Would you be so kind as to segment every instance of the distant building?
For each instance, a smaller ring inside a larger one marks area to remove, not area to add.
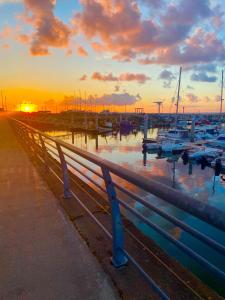
[[[144,112],[144,108],[140,107],[142,108],[137,107],[139,108],[135,108],[135,113],[138,114],[143,114]]]

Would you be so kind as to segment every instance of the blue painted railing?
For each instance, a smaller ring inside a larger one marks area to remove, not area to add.
[[[47,169],[53,172],[58,179],[62,182],[64,189],[64,197],[69,198],[73,196],[112,241],[113,255],[112,260],[114,267],[120,267],[125,265],[129,262],[133,263],[135,266],[147,280],[155,292],[159,294],[162,299],[170,299],[165,293],[152,279],[126,250],[124,246],[124,230],[120,208],[121,206],[177,247],[213,274],[225,281],[225,273],[212,263],[206,259],[199,253],[191,249],[191,245],[188,246],[175,238],[158,225],[149,220],[129,204],[129,202],[121,199],[117,194],[122,194],[127,196],[134,201],[140,203],[145,207],[153,211],[165,219],[207,245],[225,258],[225,247],[218,242],[166,212],[149,202],[139,195],[126,188],[123,182],[131,184],[137,188],[154,195],[204,222],[225,233],[225,212],[220,211],[216,208],[191,197],[156,181],[149,179],[124,168],[118,165],[96,156],[88,152],[57,139],[39,131],[15,119],[10,119],[14,129],[20,140],[29,147],[29,150],[34,152],[42,161]],[[112,233],[109,232],[91,212],[77,196],[71,188],[70,181],[70,172],[73,172],[91,185],[96,187],[99,191],[107,196],[111,207],[112,227]],[[52,157],[52,161],[57,160],[62,171],[62,180],[49,165],[49,161]],[[97,177],[101,183],[92,177]],[[90,173],[93,175],[91,178]]]

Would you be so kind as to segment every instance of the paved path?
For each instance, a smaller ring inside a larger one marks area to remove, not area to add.
[[[0,300],[23,299],[42,300],[49,299],[53,300],[57,299],[98,300],[120,299],[111,283],[99,264],[73,226],[65,216],[52,193],[37,172],[23,150],[17,142],[10,127],[4,118],[0,116],[0,296]]]

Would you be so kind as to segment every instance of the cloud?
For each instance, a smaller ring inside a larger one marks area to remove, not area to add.
[[[157,8],[158,9],[162,7],[164,3],[164,0],[142,0],[140,1],[151,9],[153,8]]]
[[[205,82],[215,82],[217,81],[217,77],[215,76],[210,76],[206,74],[208,73],[201,72],[197,72],[199,73],[194,73],[191,75],[191,79],[192,81]]]
[[[86,74],[82,75],[79,79],[80,81],[84,81],[87,80],[87,75]]]
[[[10,47],[10,45],[6,43],[7,44],[3,44],[2,47],[4,49],[9,49]]]
[[[118,94],[112,93],[114,94],[108,94],[96,99],[96,103],[99,105],[113,105],[117,106],[132,105],[134,104],[141,99],[140,95],[137,95],[135,96],[128,93]]]
[[[31,40],[30,36],[26,34],[21,34],[17,36],[17,40],[22,43],[27,44],[29,44]]]
[[[187,64],[206,63],[214,61],[223,61],[225,58],[225,47],[223,41],[218,38],[215,32],[206,32],[199,28],[197,28],[192,36],[186,40],[182,46],[178,45],[173,46],[158,50],[156,57],[150,58],[140,59],[139,62],[143,64]]]
[[[136,81],[141,84],[143,84],[147,81],[151,79],[150,77],[145,75],[146,74],[136,73],[137,74],[129,73],[124,73],[119,76],[119,81]]]
[[[111,73],[104,75],[99,72],[94,72],[91,78],[95,80],[104,81],[125,81],[129,82],[132,81],[136,81],[141,84],[143,84],[147,81],[151,79],[150,77],[144,74],[140,73],[123,73],[118,76],[116,76]]]
[[[137,1],[123,0],[110,1],[102,0],[81,0],[82,11],[74,15],[73,23],[76,31],[85,35],[91,42],[94,50],[112,54],[112,58],[119,61],[129,61],[136,59],[143,64],[168,64],[184,64],[217,60],[224,60],[224,45],[222,40],[218,38],[217,33],[203,30],[196,32],[195,28],[204,21],[210,23],[211,18],[215,16],[215,11],[211,8],[209,0],[197,0],[193,1],[187,0],[174,1],[170,3],[164,1],[148,0]],[[144,3],[152,7],[160,7],[156,16],[152,14],[151,18],[145,15],[141,9],[140,4]]]
[[[117,106],[132,105],[136,103],[137,101],[141,100],[141,98],[139,94],[135,95],[132,95],[128,93],[117,94],[113,93],[111,94],[106,94],[99,97],[91,95],[87,98],[93,100],[94,100],[96,105],[113,105]],[[61,105],[74,105],[75,101],[75,96],[73,95],[69,96],[64,96],[64,100],[61,103]],[[86,103],[85,99],[81,97],[79,100],[79,103],[84,104]]]
[[[220,95],[216,95],[214,98],[215,103],[216,102],[220,102],[221,100],[221,96]]]
[[[93,73],[91,78],[94,80],[103,81],[118,81],[118,77],[115,76],[111,73],[110,73],[106,75],[104,75],[99,72],[95,72]]]
[[[187,93],[189,94],[186,94],[185,98],[189,101],[193,103],[196,103],[200,101],[201,100],[197,97],[199,96],[196,96],[196,95],[192,93]]]
[[[194,67],[189,68],[192,69],[195,71],[199,72],[203,72],[216,73],[217,71],[217,67],[215,63],[205,63],[207,64],[202,64],[194,65]]]
[[[35,56],[38,55],[50,55],[49,47],[62,48],[66,48],[68,45],[69,39],[71,32],[68,26],[63,23],[60,19],[54,16],[55,0],[36,0],[38,1],[30,0],[24,0],[25,12],[22,18],[24,22],[28,24],[33,26],[34,30],[30,37],[30,53]]]
[[[176,79],[176,78],[172,72],[168,70],[163,70],[159,75],[159,79],[165,80],[163,82],[163,87],[166,88],[170,88],[171,86],[172,81]]]
[[[5,39],[10,37],[12,33],[12,28],[8,26],[3,26],[5,27],[1,30],[3,31],[0,31],[0,39]]]
[[[220,5],[218,5],[214,8],[213,12],[214,10],[214,15],[212,20],[214,27],[215,25],[216,30],[221,29],[224,24],[224,17],[225,13]]]
[[[136,60],[142,64],[179,64],[186,65],[202,63],[209,63],[215,61],[225,61],[225,47],[220,30],[224,24],[224,13],[222,5],[213,5],[213,1],[207,0],[176,0],[172,1],[162,0],[80,0],[81,9],[75,13],[70,23],[66,24],[54,15],[56,0],[23,0],[25,12],[22,18],[26,24],[31,25],[34,29],[27,42],[30,46],[31,55],[49,55],[51,48],[67,48],[72,38],[78,38],[83,35],[87,40],[94,51],[118,61],[125,62]],[[80,45],[77,50],[78,54],[84,57],[88,55],[87,51]],[[0,0],[0,3],[7,3],[12,1]],[[25,40],[17,38],[22,42]]]
[[[203,99],[204,102],[210,102],[212,100],[207,96],[206,95]]]
[[[88,56],[88,52],[81,46],[80,45],[77,49],[77,51],[80,56],[85,56],[83,57]]]

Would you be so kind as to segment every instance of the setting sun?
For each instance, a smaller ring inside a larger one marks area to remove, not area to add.
[[[30,112],[28,113],[33,112],[36,110],[36,106],[34,104],[30,103],[22,103],[21,105],[20,103],[19,110],[23,112]]]

